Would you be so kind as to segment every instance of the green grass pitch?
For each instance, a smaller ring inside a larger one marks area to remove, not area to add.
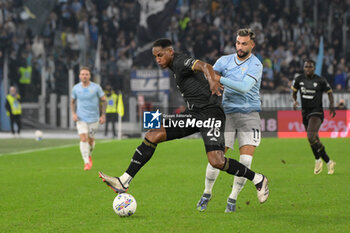
[[[265,138],[257,149],[252,166],[253,170],[264,173],[269,179],[270,196],[266,203],[259,205],[253,184],[248,182],[238,198],[237,213],[225,214],[226,200],[231,190],[233,177],[225,173],[221,173],[214,188],[213,197],[206,212],[199,213],[195,207],[204,189],[204,179],[207,160],[202,139],[185,139],[160,144],[151,160],[137,175],[132,182],[129,191],[136,199],[138,206],[136,213],[130,217],[121,218],[112,211],[112,203],[116,194],[97,177],[99,170],[111,175],[120,175],[125,171],[136,148],[141,143],[140,139],[106,142],[98,141],[94,153],[94,165],[91,171],[84,171],[77,140],[45,140],[38,142],[27,139],[0,140],[0,232],[152,232],[293,232],[350,232],[350,169],[350,139],[322,139],[330,156],[337,162],[334,175],[328,175],[325,163],[322,174],[313,175],[314,159],[306,139],[287,139]],[[75,146],[60,147],[29,152],[28,150],[57,145],[71,144]],[[238,159],[238,151],[228,153],[230,157]],[[11,148],[16,151],[27,150],[25,153],[10,154]]]

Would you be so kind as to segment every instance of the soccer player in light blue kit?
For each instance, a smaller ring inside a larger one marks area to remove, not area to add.
[[[237,53],[225,56],[218,59],[213,67],[217,75],[216,77],[224,87],[223,100],[223,107],[226,115],[225,132],[225,154],[229,148],[233,149],[236,137],[239,145],[240,157],[239,162],[243,164],[250,169],[255,148],[260,144],[261,135],[260,128],[260,118],[259,113],[261,110],[261,105],[259,93],[263,69],[263,65],[256,56],[251,53],[255,45],[255,34],[248,28],[238,30],[236,40],[236,47]],[[197,205],[198,211],[205,211],[212,194],[212,189],[220,170],[213,168],[209,163],[206,170],[205,189],[203,194]],[[247,178],[234,176],[234,179],[232,191],[228,198],[227,205],[225,212],[234,212],[236,208],[236,201],[239,193],[244,186]]]
[[[84,170],[90,170],[92,166],[92,152],[94,148],[95,144],[94,137],[99,125],[105,122],[106,104],[106,98],[102,89],[99,85],[95,83],[90,81],[91,77],[91,70],[87,67],[81,67],[79,75],[80,82],[74,86],[72,92],[71,109],[72,113],[73,121],[76,122],[78,133],[80,137],[80,150],[84,163]],[[100,101],[102,102],[100,110]],[[101,116],[99,115],[101,110]]]

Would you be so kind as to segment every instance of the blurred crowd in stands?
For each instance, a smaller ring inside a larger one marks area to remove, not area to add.
[[[324,57],[322,74],[336,91],[350,90],[350,71],[348,67],[347,51],[343,49],[343,34],[342,27],[345,13],[349,10],[350,2],[344,0],[322,1],[310,0],[306,1],[276,0],[180,0],[164,37],[170,38],[175,43],[175,50],[187,53],[212,64],[221,56],[235,52],[235,30],[244,27],[250,27],[257,33],[255,52],[264,65],[262,87],[262,91],[273,91],[277,93],[289,93],[292,80],[297,73],[301,73],[303,60],[308,57],[316,60],[321,35],[324,35]],[[5,53],[9,57],[8,72],[11,85],[19,86],[21,95],[36,96],[40,94],[41,76],[42,67],[46,68],[45,76],[48,91],[60,94],[68,94],[68,71],[71,67],[77,72],[80,63],[94,67],[99,37],[101,40],[101,57],[100,80],[102,86],[111,84],[115,90],[127,90],[130,77],[130,70],[136,68],[133,64],[138,43],[137,39],[140,5],[136,0],[57,0],[44,26],[41,35],[35,35],[28,29],[24,12],[31,17],[31,13],[23,7],[24,0],[0,0],[0,81],[3,74],[3,65]],[[152,68],[157,66],[152,60],[146,68]],[[317,22],[315,22],[315,6],[317,1]],[[26,76],[30,72],[31,76],[29,84]],[[301,12],[298,3],[303,4]],[[329,14],[331,7],[333,14]]]

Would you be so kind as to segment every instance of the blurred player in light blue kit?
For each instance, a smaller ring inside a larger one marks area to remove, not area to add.
[[[263,65],[256,56],[251,53],[255,45],[255,34],[248,28],[238,30],[236,40],[236,47],[237,53],[225,56],[218,59],[213,67],[217,74],[216,78],[224,85],[223,102],[224,111],[226,115],[225,136],[225,154],[229,148],[233,149],[236,137],[239,145],[240,157],[239,162],[250,169],[255,148],[260,144],[261,137],[259,112],[261,111],[261,103],[259,93],[263,69]],[[208,163],[206,171],[205,190],[196,208],[200,211],[206,210],[208,203],[211,199],[213,186],[220,171],[214,168]],[[235,176],[234,179],[232,191],[228,198],[227,205],[225,212],[234,212],[236,208],[236,201],[239,193],[244,186],[247,178]]]
[[[99,85],[95,83],[90,81],[91,77],[91,70],[87,67],[81,67],[79,75],[80,82],[74,86],[72,92],[71,109],[72,113],[73,121],[76,122],[78,133],[80,137],[80,150],[84,163],[84,170],[90,170],[92,166],[92,152],[94,148],[95,144],[94,137],[99,125],[105,123],[106,102],[106,98],[102,89]],[[102,102],[100,110],[100,101]]]

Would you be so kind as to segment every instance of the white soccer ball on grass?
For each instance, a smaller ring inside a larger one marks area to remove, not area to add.
[[[115,212],[117,214],[122,217],[129,216],[130,216],[136,212],[137,204],[135,198],[131,195],[127,193],[121,193],[116,196],[113,202],[113,209]]]

